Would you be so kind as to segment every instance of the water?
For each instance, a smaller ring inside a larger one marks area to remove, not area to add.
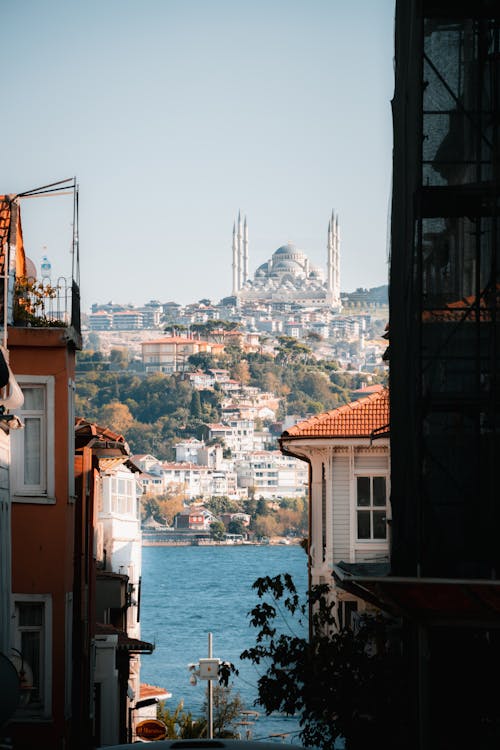
[[[199,680],[196,686],[190,685],[187,665],[207,656],[208,632],[213,633],[213,656],[234,663],[240,674],[233,678],[233,694],[239,692],[247,710],[259,710],[259,717],[251,729],[254,739],[263,739],[278,733],[287,733],[286,742],[298,744],[298,719],[275,714],[266,717],[262,708],[253,704],[257,695],[257,680],[263,669],[239,658],[241,652],[255,644],[256,629],[250,626],[248,613],[259,600],[251,584],[259,577],[287,572],[291,574],[300,594],[307,588],[307,558],[301,546],[225,546],[143,547],[141,619],[142,638],[157,645],[153,655],[142,657],[141,680],[168,689],[173,695],[166,705],[174,710],[180,700],[184,700],[184,708],[197,717],[202,715],[205,683]],[[246,727],[241,726],[243,738]]]

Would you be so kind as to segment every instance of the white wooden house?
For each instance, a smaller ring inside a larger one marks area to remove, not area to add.
[[[389,427],[389,396],[387,388],[366,397],[300,422],[283,432],[280,441],[281,452],[309,462],[310,539],[309,550],[311,585],[327,583],[332,587],[332,595],[336,602],[339,626],[349,623],[351,611],[367,606],[345,592],[337,591],[332,576],[333,565],[342,562],[353,564],[366,564],[388,562],[390,518],[389,491],[390,468]]]

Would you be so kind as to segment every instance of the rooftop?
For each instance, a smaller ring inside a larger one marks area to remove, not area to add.
[[[374,432],[386,427],[389,423],[389,392],[387,388],[333,410],[319,414],[298,423],[282,433],[281,439],[309,437],[370,437]]]

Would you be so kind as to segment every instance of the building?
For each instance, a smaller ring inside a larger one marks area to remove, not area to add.
[[[50,297],[43,279],[31,287],[28,276],[36,273],[34,265],[25,255],[20,209],[23,197],[44,194],[44,188],[17,196],[3,196],[0,200],[0,299],[3,352],[19,386],[17,396],[12,381],[2,399],[2,424],[8,427],[16,417],[18,430],[10,431],[8,442],[2,437],[2,515],[1,522],[2,556],[2,607],[6,605],[5,585],[10,576],[10,589],[7,609],[10,628],[8,636],[2,621],[2,646],[20,674],[21,700],[8,726],[8,736],[19,750],[37,747],[42,748],[87,747],[92,734],[91,715],[87,710],[90,686],[90,647],[89,640],[73,638],[78,629],[78,617],[91,617],[91,604],[80,606],[93,586],[90,577],[91,561],[87,558],[75,567],[75,554],[85,553],[76,533],[86,518],[76,498],[74,467],[74,390],[75,350],[81,347],[78,287],[74,278]],[[77,201],[76,183],[72,180],[60,184],[54,192],[70,190]],[[73,240],[75,263],[77,256],[77,228],[75,224]],[[6,503],[5,485],[8,475],[10,504]]]
[[[499,148],[500,10],[497,1],[400,0],[396,2],[394,129],[389,332],[392,538],[389,577],[374,577],[355,571],[337,570],[338,585],[376,604],[402,622],[401,647],[408,659],[409,704],[407,747],[412,750],[478,747],[492,748],[500,745],[500,707],[497,681],[500,658],[500,547],[496,538],[500,514],[497,473],[500,452],[499,257],[498,207],[500,200]]]
[[[197,339],[178,336],[174,336],[162,338],[141,343],[142,351],[142,361],[145,367],[146,372],[160,372],[168,374],[175,372],[187,370],[190,366],[188,360],[191,355],[206,352],[210,353],[211,347],[209,343]]]
[[[327,241],[327,259],[326,274],[320,269],[312,265],[306,254],[290,243],[279,247],[267,262],[258,267],[252,280],[249,274],[249,254],[248,229],[246,216],[242,225],[241,214],[233,225],[232,258],[233,282],[233,295],[240,305],[251,303],[289,304],[294,303],[301,306],[310,306],[340,308],[340,236],[338,216],[332,213],[328,224]]]
[[[336,603],[336,614],[339,627],[350,624],[350,616],[353,611],[366,608],[364,601],[338,589],[332,579],[333,565],[342,561],[356,564],[389,563],[390,480],[389,441],[387,431],[389,416],[389,397],[386,388],[364,398],[300,422],[284,431],[279,441],[283,454],[297,458],[309,465],[309,485],[310,529],[309,536],[310,584],[314,586],[326,583],[330,585],[332,598]]]
[[[246,489],[253,488],[255,495],[259,497],[270,498],[305,496],[307,481],[307,467],[301,462],[290,456],[281,455],[279,451],[252,451],[243,457],[235,463],[235,469],[238,479],[238,486]]]
[[[138,468],[130,459],[128,447],[123,436],[80,418],[76,422],[75,434],[82,486],[89,501],[95,509],[92,546],[95,558],[96,571],[94,628],[92,633],[95,658],[95,666],[92,674],[93,688],[93,700],[91,711],[94,718],[94,742],[99,746],[134,740],[141,698],[140,661],[141,654],[152,654],[154,645],[141,639],[139,608],[141,593],[141,571],[142,543],[138,487]]]

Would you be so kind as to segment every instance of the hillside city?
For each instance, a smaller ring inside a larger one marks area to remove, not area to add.
[[[384,338],[388,315],[387,286],[341,294],[341,305],[337,308],[268,300],[243,303],[234,296],[213,304],[208,298],[189,305],[151,301],[142,307],[112,303],[92,306],[91,313],[83,317],[83,352],[77,356],[78,394],[101,407],[92,416],[126,435],[133,451],[132,459],[139,468],[143,494],[143,536],[145,543],[186,540],[191,536],[221,538],[221,522],[229,539],[282,537],[297,540],[307,534],[305,504],[308,475],[304,462],[280,452],[278,440],[283,430],[318,411],[363,397],[383,389],[388,368],[383,358],[388,343]],[[130,411],[127,405],[136,398],[132,382],[121,382],[122,403],[115,394],[104,400],[102,386],[110,380],[123,381],[125,368],[138,379],[161,383],[177,392],[177,402],[183,401],[178,384],[188,387],[191,422],[180,419],[170,436],[159,422],[149,435],[137,430],[137,423],[151,421],[136,402]],[[258,371],[273,362],[282,367],[285,348],[289,349],[291,369],[300,365],[311,381],[320,371],[319,362],[336,369],[322,372],[319,385],[310,384],[303,397],[294,399],[278,368],[273,380],[268,374],[266,390]],[[102,393],[88,391],[97,368]],[[188,519],[194,508],[203,519]],[[337,384],[334,401],[328,389]]]
[[[0,750],[131,750],[138,743],[159,741],[162,748],[307,747],[316,750],[497,750],[500,746],[500,571],[498,467],[500,452],[500,7],[496,0],[395,0],[392,180],[388,285],[342,289],[339,214],[328,215],[325,269],[290,241],[253,269],[248,218],[239,211],[226,238],[228,294],[218,302],[208,297],[186,304],[153,300],[141,305],[109,301],[82,311],[80,276],[79,182],[72,177],[18,192],[9,184],[0,201]],[[184,194],[172,174],[169,192],[149,190],[144,180],[127,186],[127,207],[143,225],[159,212],[162,241]],[[354,142],[341,142],[354,183],[343,177],[343,188],[371,233],[369,159],[356,171]],[[40,257],[36,233],[48,228],[47,207],[60,201],[58,218],[72,235],[56,258]],[[356,20],[356,56],[363,76],[373,61],[359,19],[367,20],[367,5]],[[200,172],[192,136],[180,162],[189,192]],[[184,688],[198,686],[202,702],[184,705]],[[98,215],[88,200],[89,220],[101,242]],[[102,195],[97,200],[107,223],[114,214]],[[129,273],[132,265],[117,254],[116,271]],[[370,109],[358,89],[362,115],[371,126]],[[106,55],[113,59],[112,35],[102,35]],[[135,266],[142,243],[130,232]],[[37,172],[35,147],[23,167]],[[252,737],[257,714],[267,733]],[[156,141],[151,138],[160,177],[168,161],[157,160]],[[102,71],[97,57],[91,97]],[[199,45],[207,30],[199,24],[194,38]],[[218,274],[219,251],[207,255]],[[253,706],[243,707],[235,683]],[[373,246],[352,248],[360,259]],[[133,19],[152,23],[142,9]],[[212,634],[225,644],[213,652]],[[193,35],[191,16],[182,42]],[[150,277],[153,255],[143,265]],[[165,263],[174,263],[173,242]],[[295,183],[312,193],[308,180]]]

